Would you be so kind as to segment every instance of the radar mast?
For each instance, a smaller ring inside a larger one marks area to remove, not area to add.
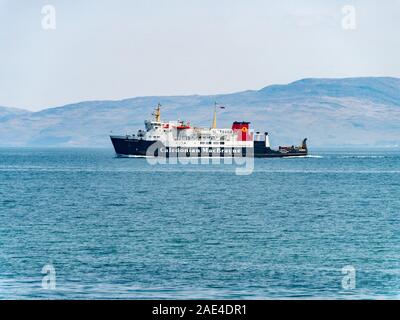
[[[156,122],[160,123],[161,121],[161,111],[160,109],[161,105],[159,102],[157,107],[152,114],[154,117],[155,122]]]

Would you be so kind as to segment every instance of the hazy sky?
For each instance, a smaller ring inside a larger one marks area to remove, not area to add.
[[[388,76],[400,77],[400,0],[361,0],[357,1],[323,0],[147,0],[74,0],[0,0],[0,105],[36,110],[84,100],[117,99],[137,96],[223,93],[260,88],[270,84],[285,83],[308,77]],[[42,11],[44,4],[55,7],[56,29],[44,29],[41,23],[49,21]],[[348,12],[341,12],[345,5],[355,6],[355,20],[343,19]],[[349,22],[356,29],[348,29]]]

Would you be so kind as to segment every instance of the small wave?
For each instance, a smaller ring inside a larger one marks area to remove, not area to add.
[[[301,158],[323,158],[323,156],[317,155],[306,155],[302,156],[289,156],[283,158],[285,159]]]
[[[305,158],[325,158],[323,156],[319,155],[306,155]]]
[[[297,173],[304,174],[333,174],[331,173],[338,174],[400,174],[400,170],[277,170],[257,169],[253,172],[258,173],[292,173],[299,174]]]
[[[380,155],[347,155],[345,156],[338,156],[338,158],[345,159],[365,159],[372,158],[370,159],[381,158],[386,158],[386,156]]]

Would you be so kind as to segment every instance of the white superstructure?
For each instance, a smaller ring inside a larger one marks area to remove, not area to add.
[[[154,120],[145,120],[145,130],[139,130],[136,138],[148,141],[160,141],[165,147],[177,147],[200,148],[208,147],[217,148],[236,148],[244,147],[253,148],[253,142],[254,130],[249,129],[249,123],[245,122],[235,122],[231,128],[222,129],[214,128],[206,128],[192,127],[190,124],[183,121],[161,121],[160,105],[154,112]],[[213,126],[215,126],[216,118],[215,114]]]

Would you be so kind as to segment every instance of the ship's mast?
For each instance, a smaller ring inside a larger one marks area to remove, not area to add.
[[[161,113],[160,109],[161,105],[159,102],[158,105],[153,114],[154,116],[155,122],[161,122]]]
[[[212,126],[212,129],[216,129],[217,127],[217,113],[216,109],[217,107],[217,103],[215,103],[214,114]]]

